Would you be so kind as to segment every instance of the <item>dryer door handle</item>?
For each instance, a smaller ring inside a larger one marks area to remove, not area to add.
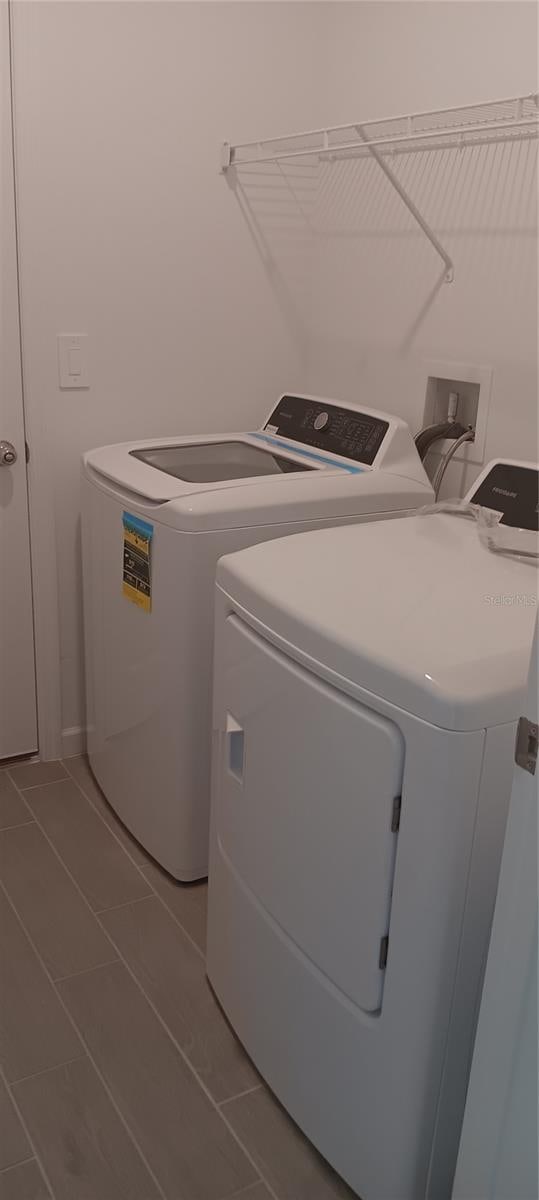
[[[229,771],[242,783],[244,771],[244,730],[230,713],[227,713],[226,724],[226,747],[227,763]]]

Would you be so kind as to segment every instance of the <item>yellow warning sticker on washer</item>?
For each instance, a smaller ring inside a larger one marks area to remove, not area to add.
[[[124,536],[123,549],[123,582],[122,587],[124,596],[146,612],[151,612],[151,543],[153,535],[153,525],[134,515],[124,512],[123,517]]]

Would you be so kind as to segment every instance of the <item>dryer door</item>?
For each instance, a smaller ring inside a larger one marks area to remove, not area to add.
[[[393,830],[395,801],[400,792],[404,760],[403,736],[394,724],[331,687],[273,648],[233,615],[226,622],[224,665],[216,699],[220,738],[215,795],[217,834],[221,849],[238,875],[283,931],[328,978],[364,1011],[375,1012],[381,1008],[383,984],[383,940],[388,931],[397,834]]]

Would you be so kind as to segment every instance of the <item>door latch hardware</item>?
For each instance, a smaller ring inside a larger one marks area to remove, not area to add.
[[[388,945],[389,939],[388,934],[382,938],[380,943],[379,962],[379,969],[384,970],[387,964],[388,950]]]
[[[10,441],[0,440],[0,466],[12,466],[17,460],[17,451]]]
[[[400,825],[400,821],[402,797],[399,795],[394,798],[392,809],[391,832],[398,832]]]
[[[536,770],[538,751],[538,742],[539,728],[537,724],[522,716],[518,722],[515,752],[515,760],[518,765],[525,770],[534,775]]]

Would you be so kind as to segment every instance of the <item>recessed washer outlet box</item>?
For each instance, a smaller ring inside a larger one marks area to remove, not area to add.
[[[471,425],[475,430],[474,442],[465,443],[455,455],[455,460],[478,464],[484,463],[486,434],[493,372],[491,367],[452,361],[427,360],[425,364],[426,374],[426,386],[423,425],[425,426],[447,420],[450,393],[457,393],[459,397],[456,420],[464,426]],[[445,439],[435,444],[433,449],[442,455],[452,444],[452,439]]]

